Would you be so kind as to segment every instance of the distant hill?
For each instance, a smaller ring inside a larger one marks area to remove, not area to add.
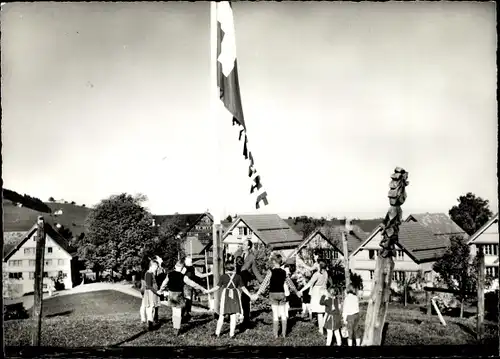
[[[59,223],[72,232],[73,236],[77,236],[84,232],[84,224],[90,210],[89,208],[84,207],[68,203],[63,203],[41,202],[35,205],[35,209],[28,207],[31,203],[22,203],[17,196],[12,197],[12,192],[5,196],[6,191],[4,188],[3,209],[3,220],[4,232],[20,232],[29,230],[36,222],[38,216],[42,215],[47,223],[54,225]],[[63,211],[61,215],[54,215],[59,210]],[[23,206],[17,206],[20,202]],[[41,207],[40,203],[44,204]]]

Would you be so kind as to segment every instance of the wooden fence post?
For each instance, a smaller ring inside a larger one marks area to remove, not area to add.
[[[45,225],[43,217],[39,215],[37,222],[37,232],[35,268],[34,289],[33,321],[32,334],[32,346],[40,346],[41,334],[42,308],[43,294],[43,281],[44,265],[45,243],[46,242],[45,235]]]
[[[484,331],[484,314],[485,298],[484,294],[485,286],[485,265],[484,252],[483,245],[478,245],[478,258],[479,262],[477,287],[477,297],[478,301],[477,308],[477,338],[479,342],[483,339]]]
[[[347,235],[345,231],[342,231],[342,240],[343,244],[344,260],[345,288],[347,289],[350,284],[350,270],[349,261],[348,250],[347,239]]]

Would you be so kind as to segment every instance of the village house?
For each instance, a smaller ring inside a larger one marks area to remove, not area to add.
[[[195,238],[204,245],[205,245],[212,241],[213,218],[210,213],[206,212],[204,213],[182,214],[176,213],[172,215],[153,215],[153,226],[157,227],[166,226],[172,227],[174,235],[178,235],[182,238],[191,239]]]
[[[343,260],[344,256],[343,249],[342,234],[345,230],[344,226],[324,226],[314,231],[305,239],[300,244],[289,256],[288,262],[294,262],[297,255],[302,259],[310,257],[310,253],[318,248],[321,252],[321,258],[327,261],[336,260]],[[359,247],[367,237],[367,234],[359,226],[351,225],[346,232],[347,245],[349,254]]]
[[[226,253],[235,253],[245,240],[250,239],[256,249],[263,245],[268,246],[274,252],[280,253],[285,258],[289,256],[298,245],[302,242],[302,238],[282,219],[277,214],[256,214],[254,215],[241,215],[237,217],[223,235],[222,240],[223,244],[226,248]]]
[[[37,224],[35,223],[28,231],[20,231],[18,227],[15,231],[9,231],[8,227],[4,233],[3,280],[4,296],[9,297],[19,297],[34,291],[35,263],[36,255],[35,251],[36,245],[36,240]],[[65,288],[72,288],[73,284],[75,280],[72,260],[74,255],[70,249],[67,242],[49,223],[45,223],[46,242],[45,247],[44,269],[43,278],[53,278],[62,277]],[[47,290],[47,283],[44,283],[44,290]]]
[[[467,240],[468,236],[465,231],[456,224],[450,217],[443,213],[424,213],[420,214],[410,214],[404,222],[415,222],[420,224],[429,230],[437,238],[444,239],[448,247],[450,244],[450,239],[453,237],[461,237]]]
[[[475,233],[469,239],[468,243],[471,247],[471,254],[475,256],[478,250],[478,246],[482,246],[484,253],[485,269],[487,274],[496,279],[496,286],[498,286],[499,270],[499,215],[497,213],[484,225]]]
[[[443,237],[436,236],[428,229],[419,223],[411,221],[402,223],[400,227],[399,238],[399,242],[397,246],[393,276],[393,288],[397,289],[397,282],[403,280],[410,275],[415,275],[420,271],[423,275],[427,286],[433,282],[434,274],[432,267],[435,261],[442,257],[448,247],[446,241]],[[367,238],[350,256],[350,268],[356,273],[360,275],[363,281],[363,296],[369,296],[372,290],[373,278],[376,265],[376,261],[382,237],[382,227],[380,224]]]

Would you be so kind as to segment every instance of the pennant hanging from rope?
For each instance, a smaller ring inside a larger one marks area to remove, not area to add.
[[[248,140],[247,129],[243,114],[240,92],[237,65],[235,36],[233,14],[232,8],[230,2],[226,1],[217,2],[217,70],[217,84],[220,90],[220,98],[226,108],[232,115],[232,125],[240,125],[239,141],[243,141],[243,155],[245,159],[250,161],[248,176],[251,177],[257,173],[257,171],[254,166],[254,159],[248,147]],[[256,205],[256,209],[260,209],[260,202],[268,206],[267,194],[264,190],[260,191],[263,187],[260,180],[260,176],[258,175],[254,178],[250,193],[257,192]]]

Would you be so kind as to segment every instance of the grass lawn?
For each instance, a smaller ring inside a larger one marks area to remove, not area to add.
[[[129,295],[114,291],[99,291],[51,298],[44,301],[42,332],[42,345],[63,347],[118,346],[216,346],[235,345],[239,346],[258,345],[287,346],[321,346],[325,344],[325,337],[319,335],[315,326],[307,321],[291,319],[289,325],[289,336],[285,339],[273,340],[272,335],[272,320],[269,311],[256,311],[254,319],[255,328],[238,335],[232,341],[228,337],[228,325],[224,326],[222,338],[215,339],[210,336],[215,330],[216,323],[211,314],[194,314],[192,321],[183,325],[183,335],[175,338],[170,319],[171,313],[170,308],[160,307],[160,314],[163,324],[161,328],[153,332],[147,332],[139,317],[140,299]],[[475,344],[475,318],[462,319],[446,317],[447,327],[442,326],[436,316],[426,317],[417,306],[406,308],[395,304],[390,307],[387,320],[389,324],[384,345],[442,345]],[[30,320],[13,320],[5,322],[4,337],[6,346],[22,346],[29,345],[31,324]],[[498,344],[497,323],[486,322],[486,335],[488,344]],[[364,324],[365,304],[362,308],[362,319]]]

